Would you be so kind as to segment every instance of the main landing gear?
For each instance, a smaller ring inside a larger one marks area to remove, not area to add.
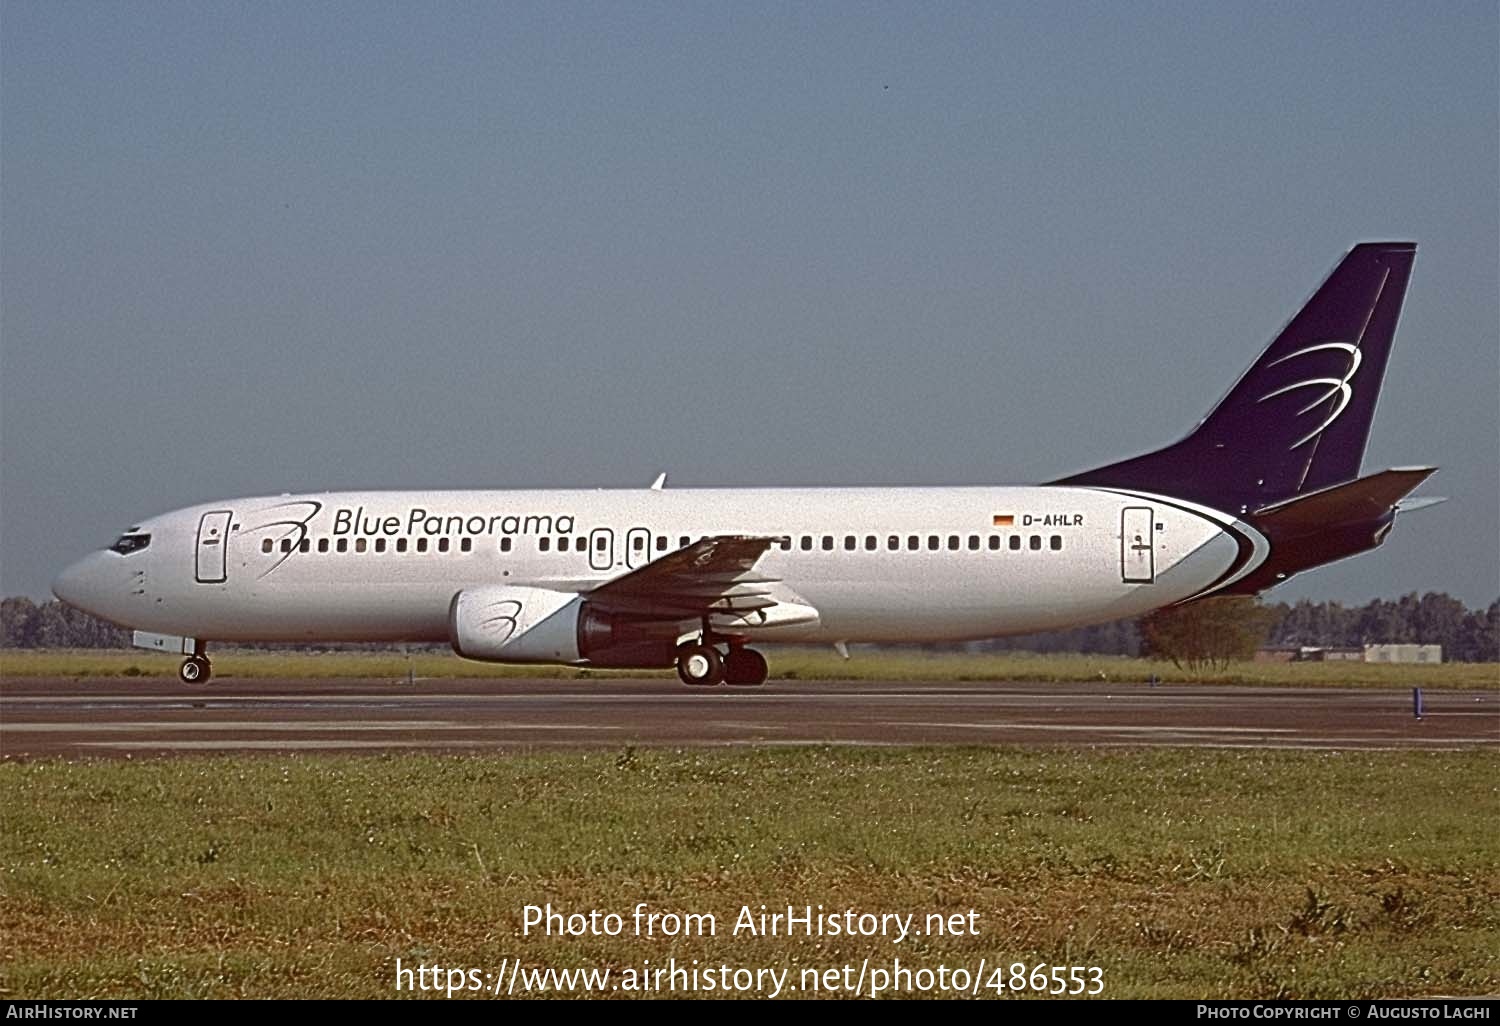
[[[179,667],[179,678],[184,684],[193,685],[207,684],[211,676],[211,664],[208,658],[201,653],[187,657]]]
[[[727,650],[723,655],[715,645],[715,637],[706,628],[701,640],[683,643],[677,650],[677,673],[685,685],[709,687],[724,684],[739,686],[762,686],[768,678],[768,664],[763,655],[757,651],[745,648],[742,641],[725,639]]]

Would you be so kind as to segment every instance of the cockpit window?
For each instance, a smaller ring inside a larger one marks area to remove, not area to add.
[[[143,533],[124,534],[110,547],[112,551],[125,555],[144,549],[150,544],[151,535]]]

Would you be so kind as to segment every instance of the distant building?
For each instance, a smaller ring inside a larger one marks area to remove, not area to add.
[[[1365,662],[1426,663],[1441,662],[1441,646],[1431,645],[1304,646],[1291,645],[1259,647],[1254,656],[1256,662]]]
[[[1375,663],[1442,663],[1442,646],[1435,644],[1372,644],[1363,646],[1363,661]]]
[[[1443,663],[1443,645],[1267,645],[1256,649],[1256,663]]]
[[[1358,647],[1329,647],[1321,650],[1319,654],[1313,658],[1323,661],[1347,661],[1358,662],[1367,661],[1366,649]]]

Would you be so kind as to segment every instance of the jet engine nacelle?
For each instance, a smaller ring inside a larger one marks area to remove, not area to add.
[[[570,663],[612,668],[664,668],[675,664],[675,647],[673,639],[600,611],[578,593],[523,586],[491,586],[464,590],[455,595],[450,606],[449,623],[450,643],[457,654],[467,659],[511,663]]]
[[[449,622],[451,647],[461,656],[475,660],[526,663],[574,663],[580,660],[577,625],[583,601],[579,594],[531,587],[497,586],[465,590],[455,595],[450,607]]]

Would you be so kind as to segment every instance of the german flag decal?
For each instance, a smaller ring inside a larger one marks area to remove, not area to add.
[[[1014,525],[1014,516],[1009,514],[998,514],[993,516],[993,526],[998,527],[1009,527]]]

